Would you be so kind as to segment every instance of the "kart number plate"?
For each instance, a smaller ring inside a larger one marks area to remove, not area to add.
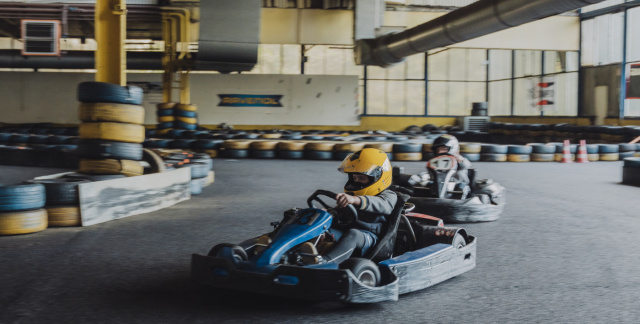
[[[450,170],[456,165],[457,161],[451,156],[438,156],[440,157],[435,157],[430,160],[429,161],[427,167],[436,170],[441,170],[445,171]]]

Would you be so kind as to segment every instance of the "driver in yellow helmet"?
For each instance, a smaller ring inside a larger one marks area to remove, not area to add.
[[[391,185],[392,179],[391,165],[386,153],[380,150],[371,148],[365,148],[346,157],[338,169],[339,171],[348,175],[348,180],[344,187],[345,193],[338,193],[335,198],[339,207],[345,207],[351,203],[358,212],[358,220],[352,228],[330,229],[337,243],[325,256],[319,256],[315,246],[309,242],[300,247],[303,253],[314,256],[310,263],[334,262],[339,263],[347,259],[354,253],[358,256],[363,256],[369,248],[375,245],[386,221],[385,216],[390,215],[397,201],[397,193],[386,189]]]

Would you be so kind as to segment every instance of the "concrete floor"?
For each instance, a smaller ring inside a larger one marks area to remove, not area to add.
[[[270,230],[269,222],[279,220],[283,211],[291,207],[303,207],[307,196],[316,189],[341,190],[345,177],[336,170],[340,161],[231,160],[215,159],[216,182],[198,196],[166,209],[83,228],[51,228],[36,234],[0,237],[0,323],[384,323],[392,322],[405,323],[636,323],[640,317],[640,253],[634,242],[640,231],[639,187],[620,185],[622,162],[594,162],[586,164],[538,163],[474,163],[480,178],[493,178],[507,188],[507,207],[497,222],[458,225],[478,237],[477,267],[469,272],[430,288],[401,296],[399,301],[367,305],[347,305],[335,303],[313,303],[208,289],[191,284],[189,277],[190,253],[205,254],[213,245],[223,242],[237,242]],[[0,183],[29,179],[36,175],[56,173],[62,170],[16,167],[0,167]],[[422,172],[425,162],[395,162],[409,172]]]

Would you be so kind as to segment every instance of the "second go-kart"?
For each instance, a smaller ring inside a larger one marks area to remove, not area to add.
[[[329,233],[331,228],[337,224],[346,225],[357,220],[357,212],[351,204],[344,208],[331,208],[319,196],[334,198],[336,193],[319,189],[307,199],[308,208],[286,210],[282,221],[272,223],[275,230],[237,244],[219,244],[213,247],[207,255],[192,254],[191,272],[193,280],[198,283],[220,288],[301,299],[321,301],[336,301],[354,303],[371,303],[398,299],[399,295],[428,287],[473,269],[476,264],[476,238],[460,228],[444,227],[442,220],[429,216],[410,212],[411,206],[405,204],[408,197],[401,193],[391,215],[387,217],[387,226],[383,231],[377,244],[369,249],[364,257],[348,259],[340,264],[333,262],[318,264],[306,264],[305,258],[314,257],[303,252],[302,245],[308,242],[315,244],[320,253],[332,245]],[[323,208],[316,208],[316,201]]]
[[[391,189],[411,196],[408,202],[413,203],[417,212],[434,216],[440,218],[449,223],[484,222],[497,220],[503,211],[505,204],[505,188],[491,179],[476,180],[476,169],[469,169],[469,185],[455,181],[454,176],[459,167],[456,158],[451,155],[440,155],[429,160],[427,164],[427,173],[412,175],[402,174],[401,168],[394,168],[394,184]]]

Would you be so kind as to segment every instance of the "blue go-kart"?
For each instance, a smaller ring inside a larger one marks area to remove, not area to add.
[[[193,280],[198,283],[220,288],[301,299],[324,301],[337,301],[353,303],[371,303],[398,299],[399,295],[428,287],[473,269],[476,264],[476,238],[460,228],[445,228],[441,219],[411,212],[413,206],[405,203],[409,197],[398,193],[398,200],[376,245],[370,248],[363,257],[352,257],[339,264],[332,262],[317,264],[309,264],[305,261],[316,256],[305,253],[301,246],[307,242],[313,243],[321,254],[333,245],[330,233],[331,227],[338,228],[352,224],[357,220],[357,212],[351,204],[345,208],[332,208],[318,197],[325,196],[334,199],[335,193],[319,189],[307,199],[308,208],[301,209],[295,208],[285,211],[282,221],[273,223],[273,231],[237,244],[222,243],[214,246],[206,256],[197,254],[192,254],[191,271]],[[323,208],[316,208],[317,201]]]

